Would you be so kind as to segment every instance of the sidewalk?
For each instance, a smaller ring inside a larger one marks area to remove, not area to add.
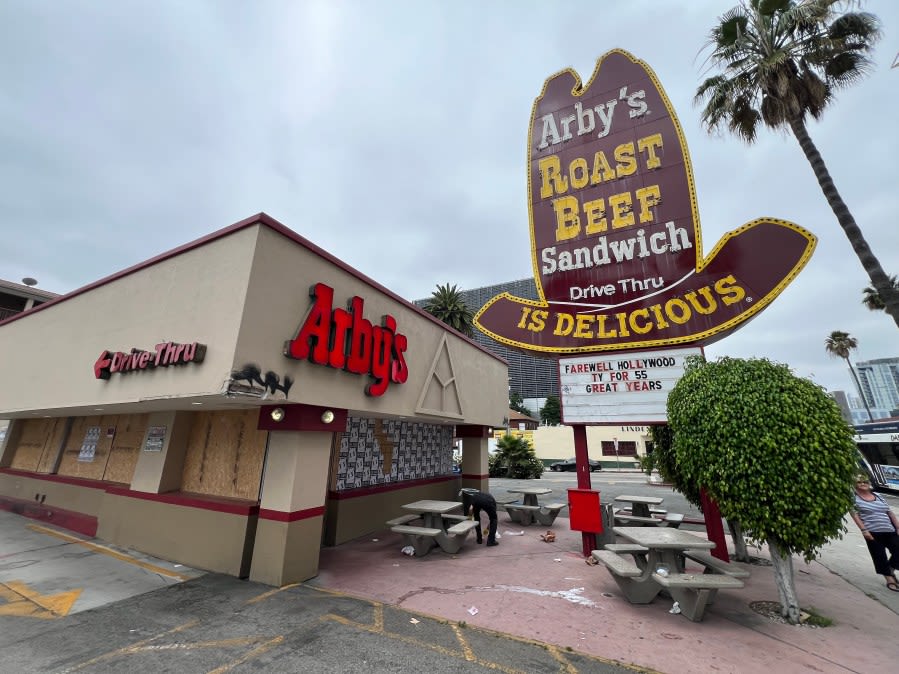
[[[749,565],[751,576],[742,590],[721,592],[701,623],[693,623],[681,615],[670,614],[671,600],[660,598],[646,606],[632,606],[619,596],[617,586],[604,566],[587,566],[581,554],[581,533],[570,531],[567,519],[559,518],[552,528],[557,540],[548,544],[539,538],[546,528],[512,526],[504,512],[500,514],[500,546],[488,548],[471,541],[454,557],[436,551],[420,559],[400,554],[401,538],[388,530],[322,552],[319,575],[307,584],[393,605],[432,616],[494,630],[665,673],[708,671],[749,673],[807,669],[819,672],[871,672],[892,670],[899,655],[899,594],[888,592],[874,571],[859,534],[852,531],[823,550],[822,561],[808,564],[794,557],[796,588],[801,606],[833,620],[833,626],[821,628],[781,624],[754,611],[749,603],[778,600],[771,566]],[[767,551],[751,549],[751,555],[767,558]]]

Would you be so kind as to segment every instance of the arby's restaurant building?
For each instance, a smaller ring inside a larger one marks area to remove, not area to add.
[[[0,446],[0,507],[119,545],[195,567],[280,586],[316,576],[320,550],[378,530],[408,502],[424,498],[454,499],[461,486],[487,490],[487,439],[493,426],[501,426],[508,409],[507,363],[262,213],[0,322],[0,418],[10,422]],[[452,453],[455,438],[463,440],[462,475],[452,473]]]

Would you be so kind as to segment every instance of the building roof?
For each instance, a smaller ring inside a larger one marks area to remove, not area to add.
[[[60,296],[59,294],[39,289],[33,286],[29,286],[0,279],[0,292],[29,299],[48,301]]]
[[[508,418],[510,422],[515,421],[531,421],[537,423],[539,423],[540,420],[533,417],[529,415],[522,413],[510,408],[508,414]]]

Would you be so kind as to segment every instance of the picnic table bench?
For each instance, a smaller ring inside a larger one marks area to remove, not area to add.
[[[544,526],[551,526],[561,510],[569,504],[562,502],[557,502],[544,505],[541,506],[539,510],[534,513],[534,515],[539,523]]]
[[[406,514],[387,521],[386,524],[389,527],[404,525],[416,520],[420,519],[420,516],[416,514]]]
[[[415,526],[404,524],[391,526],[391,531],[398,533],[403,535],[405,545],[413,547],[416,556],[423,556],[427,555],[436,543],[436,539],[443,532],[437,528]]]
[[[443,514],[442,517],[445,521],[446,520],[457,522],[465,521],[472,519],[468,515],[452,514]]]
[[[696,562],[704,566],[703,574],[713,574],[715,573],[728,575],[737,578],[746,578],[750,576],[750,572],[732,563],[722,561],[708,553],[697,550],[686,550],[681,554],[686,558]]]
[[[667,526],[673,528],[679,528],[684,521],[685,516],[680,513],[671,513],[664,510],[651,509],[651,516],[635,515],[631,514],[629,509],[618,509],[613,511],[616,526],[629,524],[647,526]]]
[[[733,576],[725,574],[696,574],[680,573],[666,574],[652,573],[652,579],[661,586],[667,589],[673,599],[678,602],[682,614],[692,621],[697,622],[702,620],[706,606],[711,603],[719,589],[737,589],[745,587],[743,581]]]
[[[674,528],[679,528],[684,521],[684,514],[678,513],[666,513],[663,519],[669,527]]]
[[[648,553],[649,548],[635,543],[610,543],[605,545],[603,549],[618,553],[618,554],[625,553],[635,555]]]
[[[449,554],[454,554],[458,552],[467,539],[469,532],[479,526],[476,521],[466,518],[449,527],[445,531],[441,529],[400,524],[391,527],[391,531],[402,534],[406,545],[411,545],[415,552],[415,556],[423,556],[428,554],[436,545]]]
[[[529,505],[514,503],[507,503],[504,508],[509,515],[511,521],[519,523],[523,525],[530,525],[535,519],[534,514],[540,510],[540,505]]]
[[[643,516],[623,514],[621,511],[614,513],[615,525],[622,525],[655,526],[662,526],[666,524],[664,520],[649,516]]]
[[[634,604],[648,604],[661,592],[661,586],[656,583],[645,582],[646,576],[646,567],[641,568],[633,557],[627,557],[612,550],[605,549],[601,550],[592,550],[591,556],[606,567],[628,601]]]
[[[554,522],[560,511],[568,505],[567,503],[558,502],[544,505],[535,505],[527,504],[509,503],[505,504],[504,509],[509,515],[511,521],[524,525],[529,525],[536,522],[544,526],[551,526]]]

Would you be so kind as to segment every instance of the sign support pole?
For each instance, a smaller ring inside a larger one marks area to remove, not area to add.
[[[574,424],[572,427],[574,438],[574,442],[576,465],[577,484],[579,489],[591,489],[591,485],[586,428],[585,424]],[[592,532],[582,532],[582,550],[584,557],[590,556],[592,550],[596,549],[596,535]]]

